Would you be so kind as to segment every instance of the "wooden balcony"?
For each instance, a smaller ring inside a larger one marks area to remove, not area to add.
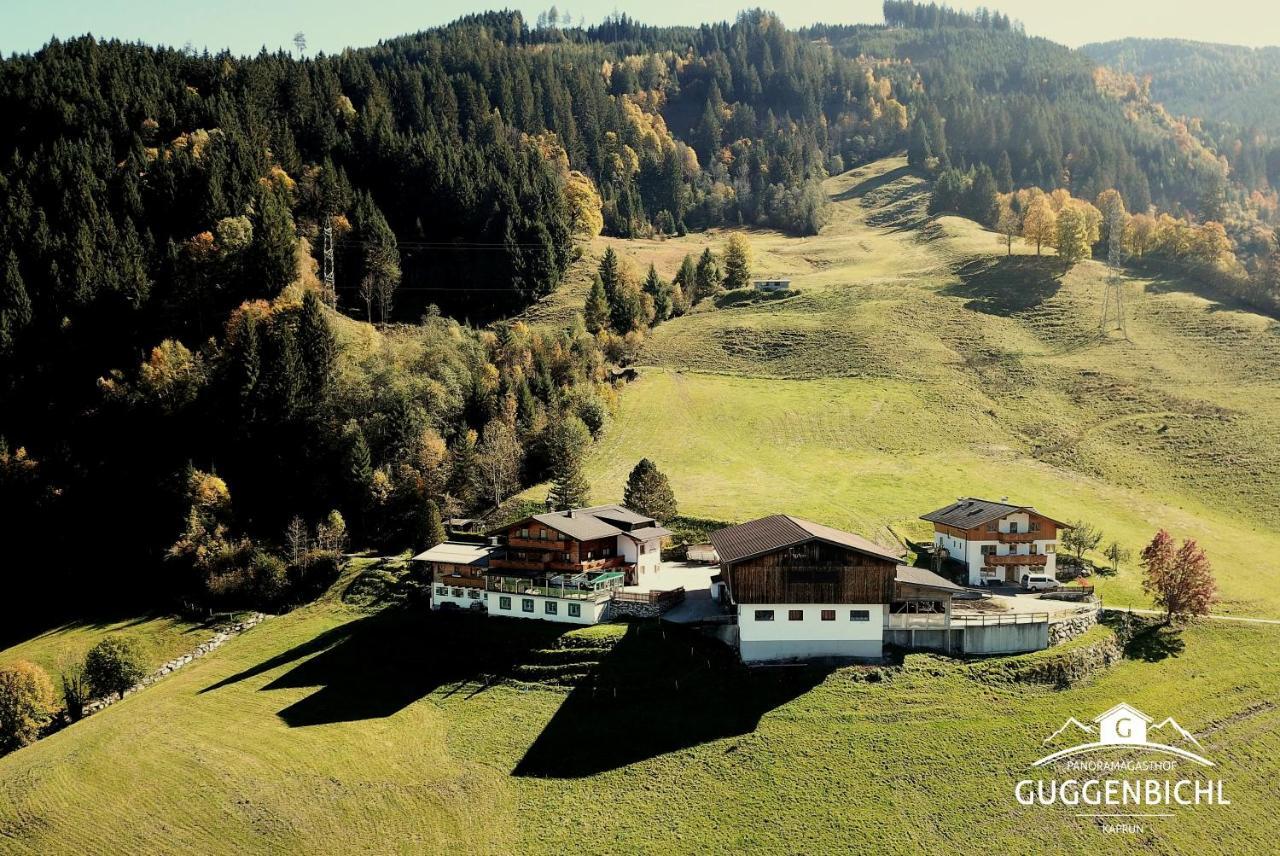
[[[1002,543],[1028,543],[1045,538],[1044,533],[1038,532],[1020,532],[1016,533],[1008,532],[998,532],[996,535],[996,540]]]
[[[508,547],[518,549],[526,549],[562,552],[568,550],[567,545],[572,542],[562,538],[554,540],[548,539],[524,538],[509,536],[506,541]]]
[[[547,563],[550,570],[563,571],[576,573],[589,572],[594,572],[611,568],[619,568],[624,567],[628,564],[623,556],[612,556],[578,562],[551,561]]]
[[[489,563],[489,569],[505,569],[542,572],[547,570],[550,563],[545,561],[541,561],[512,558],[490,558]]]
[[[1018,554],[1002,555],[988,554],[984,556],[984,563],[993,566],[1045,566],[1047,562],[1047,554]]]

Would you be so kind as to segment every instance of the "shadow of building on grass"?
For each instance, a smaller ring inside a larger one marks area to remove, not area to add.
[[[791,667],[749,671],[739,663],[734,652],[724,644],[681,627],[654,622],[634,625],[593,673],[576,686],[512,772],[519,777],[575,778],[591,775],[706,742],[753,732],[763,714],[809,691],[830,673],[831,667]]]
[[[262,687],[262,691],[316,687],[313,693],[281,710],[278,714],[290,727],[387,717],[443,687],[486,684],[506,676],[529,650],[548,647],[571,626],[547,622],[487,619],[465,614],[434,613],[422,608],[390,608],[326,631],[306,642],[200,691],[210,692],[293,663],[294,667]]]

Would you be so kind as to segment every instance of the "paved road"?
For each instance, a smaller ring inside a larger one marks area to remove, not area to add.
[[[1258,618],[1254,618],[1235,616],[1216,614],[1211,614],[1204,617],[1211,619],[1226,621],[1230,621],[1276,625],[1280,625],[1280,619]],[[1132,608],[1134,609],[1123,609],[1111,607],[1106,608],[1116,611],[1129,611],[1137,614],[1150,615],[1163,615],[1164,611],[1156,610]]]

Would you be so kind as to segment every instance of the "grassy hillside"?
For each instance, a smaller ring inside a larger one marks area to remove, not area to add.
[[[1065,271],[1051,254],[1041,258],[1020,245],[1009,258],[998,236],[958,217],[927,221],[921,213],[928,187],[898,159],[891,159],[829,180],[833,221],[817,238],[796,239],[769,232],[751,233],[758,275],[792,277],[795,297],[747,303],[734,294],[656,329],[640,360],[650,367],[622,396],[622,411],[593,454],[589,473],[600,500],[619,496],[628,469],[642,456],[652,457],[670,476],[685,514],[731,520],[777,510],[807,515],[881,538],[928,533],[916,517],[961,495],[1009,496],[1067,520],[1085,517],[1136,553],[1160,525],[1204,542],[1222,583],[1219,611],[1243,615],[1280,615],[1280,536],[1268,522],[1280,493],[1280,324],[1197,296],[1194,282],[1135,280],[1126,282],[1129,338],[1098,334],[1105,270],[1095,261]],[[722,234],[657,241],[610,242],[621,252],[670,276],[684,253],[723,243]],[[535,321],[560,322],[581,305],[588,259],[569,290],[536,311]],[[1119,604],[1142,604],[1136,565],[1102,582],[1104,598]]]
[[[119,635],[136,640],[151,665],[157,667],[170,659],[190,651],[214,634],[204,625],[166,616],[143,616],[132,619],[74,622],[51,629],[16,645],[0,650],[0,664],[21,660],[28,660],[42,667],[56,680],[61,667],[81,661],[90,648],[107,636]]]
[[[858,669],[744,677],[720,665],[713,646],[634,627],[603,662],[596,686],[566,692],[532,684],[482,684],[504,642],[527,646],[532,632],[548,647],[564,628],[472,621],[477,636],[410,610],[371,615],[330,601],[266,623],[155,686],[0,762],[0,850],[10,853],[87,852],[244,853],[271,852],[431,852],[492,853],[850,852],[872,847],[894,853],[967,846],[979,837],[994,852],[1030,852],[1053,840],[1056,850],[1131,853],[1133,838],[1109,835],[1067,810],[1019,808],[1011,790],[1041,751],[1040,740],[1069,716],[1092,716],[1122,699],[1161,716],[1172,715],[1200,737],[1234,803],[1226,808],[1177,810],[1178,817],[1152,822],[1142,840],[1148,852],[1264,852],[1269,821],[1280,808],[1271,784],[1280,772],[1280,716],[1274,705],[1280,630],[1272,627],[1200,626],[1071,690],[1059,691],[983,677],[992,672],[924,655],[909,657],[903,669]]]

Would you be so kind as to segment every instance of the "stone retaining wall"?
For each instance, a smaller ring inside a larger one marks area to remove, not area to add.
[[[1092,608],[1086,612],[1080,613],[1070,613],[1050,621],[1048,632],[1049,643],[1050,647],[1064,643],[1081,635],[1097,624],[1099,613],[1098,608]]]
[[[142,690],[175,671],[215,650],[236,636],[255,626],[271,616],[260,613],[254,613],[242,621],[220,627],[213,636],[188,653],[170,660],[124,693],[127,696]],[[82,716],[88,716],[121,699],[114,695],[106,698],[92,700],[84,705]]]

